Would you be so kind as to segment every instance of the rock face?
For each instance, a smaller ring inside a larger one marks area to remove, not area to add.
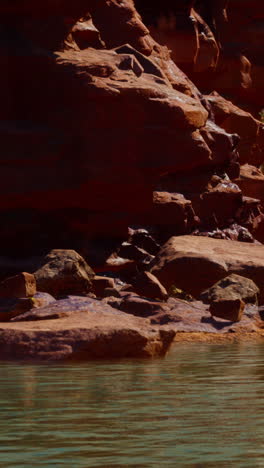
[[[70,250],[52,250],[43,260],[43,264],[34,274],[36,281],[38,291],[46,292],[56,296],[61,296],[69,294],[88,294],[92,289],[92,279],[94,276],[94,272],[77,252]]]
[[[160,233],[161,234],[165,231],[167,235],[169,232],[173,235],[181,234],[192,231],[198,223],[198,221],[196,217],[190,200],[186,200],[182,194],[170,192],[154,191],[153,196],[153,209],[150,218],[149,224],[155,225]]]
[[[56,246],[84,251],[89,240],[105,243],[109,239],[125,237],[128,225],[143,225],[153,209],[153,189],[162,175],[182,171],[206,170],[219,171],[235,163],[237,138],[211,123],[210,108],[197,89],[171,59],[168,49],[154,41],[131,1],[81,0],[74,2],[54,2],[41,0],[37,8],[31,0],[16,5],[4,0],[0,7],[1,22],[0,55],[3,72],[0,79],[1,100],[0,131],[2,144],[1,169],[1,194],[0,211],[2,219],[0,238],[4,254],[38,253]],[[188,17],[181,26],[193,32],[197,29]],[[192,212],[187,201],[183,214]],[[218,50],[214,40],[213,48],[216,60]],[[192,224],[190,218],[187,224],[188,230]],[[191,12],[183,6],[185,14]]]
[[[216,227],[221,230],[228,228],[233,222],[250,230],[258,240],[263,241],[263,216],[254,226],[246,221],[239,207],[238,191],[235,204],[231,192],[235,195],[234,190],[220,185],[225,181],[222,176],[224,172],[232,179],[239,179],[239,164],[261,165],[263,161],[264,125],[258,120],[264,98],[260,83],[260,77],[263,72],[263,55],[259,52],[263,47],[264,37],[260,31],[263,18],[263,7],[240,0],[200,0],[173,2],[167,0],[153,4],[150,0],[136,0],[135,4],[154,38],[161,44],[169,47],[173,61],[189,76],[204,94],[203,102],[209,112],[209,119],[200,132],[215,154],[214,161],[219,161],[223,169],[213,170],[211,174],[208,170],[210,165],[195,174],[196,179],[202,174],[204,181],[207,172],[207,180],[204,186],[194,188],[190,182],[187,190],[181,190],[182,174],[173,174],[174,184],[163,183],[158,189],[164,192],[176,192],[181,194],[192,203],[192,209],[201,222],[200,231],[213,231]],[[236,134],[241,138],[237,147],[239,158],[234,158],[228,164],[224,164],[223,155],[225,144],[219,131],[213,128],[215,123],[229,133]],[[210,188],[210,177],[216,173],[221,179],[219,187]],[[188,234],[188,230],[177,232],[176,225],[173,230],[168,226],[169,235]],[[259,218],[251,204],[249,219]],[[255,118],[248,112],[236,106],[234,102],[254,112]],[[189,170],[183,177],[192,181],[192,175]],[[248,205],[245,199],[245,210],[248,211]],[[223,93],[225,97],[221,96],[218,92]],[[232,98],[232,102],[226,98]]]
[[[162,44],[166,44],[172,51],[172,58],[193,80],[201,90],[215,90],[239,100],[247,101],[254,109],[259,109],[263,102],[263,90],[261,84],[261,77],[263,73],[263,55],[261,51],[263,47],[263,38],[262,24],[264,13],[263,6],[258,2],[251,2],[247,0],[192,0],[174,2],[167,0],[153,4],[150,0],[136,0],[136,5],[151,33],[156,40]]]
[[[159,253],[153,262],[151,271],[162,283],[167,288],[174,285],[196,297],[219,280],[227,276],[232,272],[253,280],[260,290],[260,295],[259,300],[262,305],[264,301],[263,274],[264,274],[264,247],[260,245],[201,237],[189,236],[181,236],[177,237],[172,237],[161,249]]]
[[[225,99],[216,92],[212,92],[211,94],[205,97],[209,104],[213,113],[215,122],[229,133],[234,133],[240,135],[240,141],[237,148],[239,155],[239,160],[240,164],[244,164],[250,162],[250,164],[258,165],[262,164],[264,158],[263,137],[264,128],[262,123],[253,117],[250,113],[243,110],[233,104],[232,102]]]
[[[261,170],[254,166],[249,164],[245,164],[241,166],[239,178],[234,182],[240,187],[244,194],[248,196],[248,197],[252,197],[260,200],[262,206],[264,206],[264,176]],[[264,241],[264,226],[261,222],[254,232],[254,237],[259,241],[263,243]]]
[[[190,173],[186,172],[167,175],[160,179],[159,187],[164,191],[175,192],[170,195],[175,195],[176,192],[183,194],[185,199],[189,200],[193,212],[195,223],[191,222],[193,227],[192,232],[195,233],[203,232],[210,236],[210,233],[216,229],[220,230],[223,234],[222,238],[226,238],[224,234],[228,234],[227,230],[230,229],[237,232],[236,236],[231,236],[230,238],[243,241],[243,235],[238,233],[243,228],[250,230],[253,236],[259,230],[258,226],[263,224],[263,210],[261,202],[257,199],[243,196],[243,193],[238,184],[231,180],[227,173],[220,172],[217,176],[213,170],[201,170]],[[178,222],[173,228],[172,223],[172,218],[170,215],[170,224],[163,226],[163,232],[168,233],[163,242],[171,235],[180,234],[178,227],[181,227],[181,233],[184,233],[182,228],[183,223]],[[190,225],[185,216],[185,222],[186,226]],[[190,232],[190,227],[185,230],[186,234]],[[233,175],[238,178],[238,173]],[[237,183],[241,179],[236,179]]]
[[[264,175],[261,170],[254,166],[247,164],[243,164],[240,169],[240,175],[236,182],[239,186],[245,195],[254,198],[259,199],[264,206]]]

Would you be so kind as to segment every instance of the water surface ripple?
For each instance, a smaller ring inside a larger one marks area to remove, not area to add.
[[[263,420],[264,398],[264,345],[203,345],[199,344],[183,345],[178,344],[167,358],[158,360],[129,360],[75,364],[49,364],[39,365],[12,363],[1,363],[0,384],[0,467],[8,467],[165,467],[264,467],[264,427]]]

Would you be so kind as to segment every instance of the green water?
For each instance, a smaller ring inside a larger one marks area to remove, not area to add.
[[[5,467],[176,467],[264,467],[264,345],[208,345],[177,345],[166,359],[104,362],[95,362],[71,365],[53,364],[38,365],[1,363],[0,388],[0,466]]]

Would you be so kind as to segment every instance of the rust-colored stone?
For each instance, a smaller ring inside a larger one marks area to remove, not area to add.
[[[241,299],[237,298],[223,299],[220,298],[219,300],[215,300],[211,302],[209,310],[212,316],[224,319],[233,322],[238,322],[241,320],[243,312],[245,307],[245,303]]]
[[[201,292],[210,287],[219,280],[231,273],[235,273],[253,280],[260,289],[259,303],[264,304],[264,289],[263,285],[264,263],[264,246],[240,242],[235,242],[219,239],[214,239],[206,237],[184,236],[173,237],[163,246],[153,262],[151,271],[162,283],[167,288],[173,285],[187,292],[195,297],[199,296]]]
[[[17,275],[6,279],[0,283],[0,298],[25,298],[33,296],[36,294],[36,281],[34,275],[24,272]]]
[[[133,282],[134,289],[136,293],[140,295],[148,298],[164,300],[168,299],[168,294],[165,288],[155,276],[149,272],[146,271],[139,273],[136,277]]]

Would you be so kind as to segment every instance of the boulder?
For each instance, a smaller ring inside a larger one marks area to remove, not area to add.
[[[172,237],[161,249],[152,264],[151,272],[155,275],[167,289],[174,285],[197,298],[204,290],[209,288],[218,281],[232,273],[235,273],[253,280],[260,289],[260,293],[259,300],[260,304],[264,303],[264,286],[263,282],[264,272],[264,246],[250,243],[237,242],[233,242],[226,240],[192,236],[180,236],[176,237]]]
[[[227,297],[212,301],[209,309],[212,316],[227,320],[231,322],[238,322],[241,320],[243,312],[245,307],[245,303],[240,299],[236,297],[232,297],[231,294],[229,299],[227,294]]]
[[[202,219],[208,219],[213,212],[219,226],[225,225],[229,219],[235,218],[237,211],[242,205],[242,193],[239,187],[235,184],[229,181],[220,181],[216,186],[205,192],[201,195],[201,206],[200,210],[199,215]]]
[[[42,265],[34,274],[36,281],[38,290],[42,292],[47,292],[56,297],[71,294],[79,294],[81,295],[89,293],[92,289],[92,280],[94,276],[94,272],[93,271],[78,253],[72,250],[58,250],[54,249],[43,260]]]
[[[141,296],[154,299],[166,300],[168,298],[168,294],[166,290],[157,278],[150,272],[145,271],[138,274],[134,279],[133,284],[135,292]]]
[[[169,308],[164,303],[157,300],[149,300],[145,298],[139,296],[135,294],[126,294],[125,296],[119,304],[118,308],[124,312],[137,316],[144,317],[148,317],[156,314]]]
[[[228,271],[226,264],[221,258],[216,258],[212,255],[208,254],[203,256],[197,252],[187,253],[185,252],[173,253],[162,248],[160,252],[153,263],[151,271],[163,284],[169,290],[172,286],[184,291],[194,297],[198,297],[200,292],[226,275]]]
[[[97,276],[96,274],[92,280],[92,289],[96,296],[102,297],[104,296],[104,292],[106,288],[114,288],[115,284],[114,279],[109,277],[101,276]]]
[[[36,281],[34,275],[24,272],[6,279],[0,283],[0,298],[24,298],[34,296],[36,293]]]
[[[201,299],[205,302],[210,303],[210,307],[209,309],[212,316],[225,319],[233,322],[237,322],[241,320],[246,303],[258,304],[258,299],[259,289],[252,280],[249,279],[236,274],[232,274],[221,280],[209,289],[201,294]]]
[[[259,289],[256,285],[251,279],[236,274],[232,274],[217,282],[217,283],[207,290],[202,293],[200,297],[203,302],[208,303],[225,299],[233,298],[237,298],[242,300],[246,303],[250,303],[257,304],[258,300]]]
[[[175,235],[190,232],[193,227],[197,224],[191,201],[186,199],[181,193],[175,193],[158,191],[154,191],[153,196],[153,208],[150,217],[150,223],[157,226],[159,233],[165,230]]]

